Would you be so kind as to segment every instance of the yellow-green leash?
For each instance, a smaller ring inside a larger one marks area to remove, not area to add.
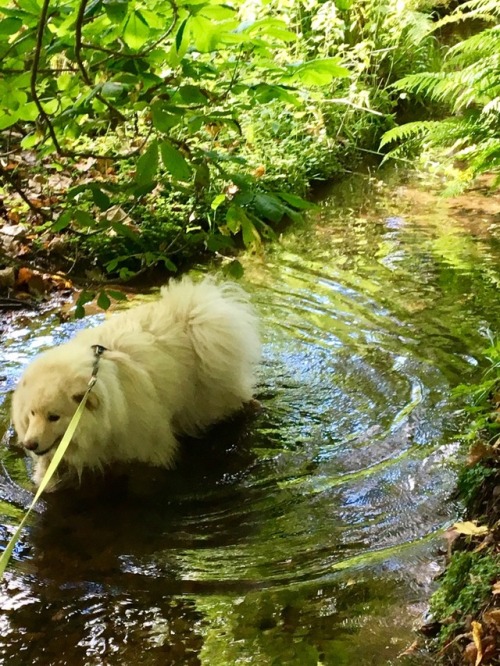
[[[57,448],[45,474],[33,499],[18,527],[0,557],[0,579],[2,578],[15,546],[20,536],[22,530],[28,518],[36,503],[47,486],[61,461],[74,435],[84,410],[89,394],[93,387],[97,379],[98,364],[100,357],[105,350],[105,348],[99,345],[93,345],[95,357],[91,378],[88,384],[86,391],[73,416]]]

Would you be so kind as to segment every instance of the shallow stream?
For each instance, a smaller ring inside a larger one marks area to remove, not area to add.
[[[48,496],[24,533],[0,593],[0,663],[11,666],[192,665],[355,666],[409,663],[402,653],[411,644],[441,562],[442,532],[456,517],[460,509],[449,498],[454,483],[461,416],[450,390],[481,375],[478,360],[487,341],[486,330],[499,331],[500,219],[495,201],[477,192],[457,200],[444,201],[424,187],[392,175],[384,183],[366,176],[354,178],[329,194],[303,226],[295,226],[263,254],[245,259],[245,282],[262,317],[265,348],[257,396],[264,406],[260,414],[217,428],[201,442],[187,442],[177,470],[170,472],[141,470],[132,478],[118,478],[91,488]],[[4,322],[0,355],[0,431],[8,423],[8,396],[25,364],[42,349],[68,338],[82,322],[61,324],[54,313],[40,317],[18,314],[15,327]],[[0,543],[5,545],[32,493],[24,458],[13,448],[2,447],[0,474]]]

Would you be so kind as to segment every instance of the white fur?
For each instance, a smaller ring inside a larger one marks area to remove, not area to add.
[[[80,475],[84,467],[99,468],[117,461],[139,461],[160,466],[171,467],[175,459],[178,435],[199,435],[204,428],[231,415],[251,399],[254,385],[254,368],[260,357],[260,346],[256,318],[246,295],[237,285],[229,284],[219,285],[209,278],[195,284],[187,277],[162,287],[160,300],[137,306],[111,317],[98,327],[82,331],[67,343],[45,352],[27,368],[13,396],[13,422],[21,443],[31,449],[36,442],[34,481],[39,483],[88,383],[94,360],[92,345],[101,345],[107,349],[100,358],[97,381],[89,396],[88,405],[63,460]],[[49,421],[51,415],[60,417],[57,421]]]

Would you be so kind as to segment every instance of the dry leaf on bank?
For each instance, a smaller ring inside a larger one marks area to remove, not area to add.
[[[475,666],[479,666],[481,662],[483,657],[482,640],[482,625],[476,621],[472,621],[472,633],[474,644],[477,650],[477,656],[475,662]]]
[[[491,625],[497,630],[500,630],[500,609],[493,609],[488,611],[484,612],[483,616],[483,620],[486,624]]]
[[[464,522],[458,522],[453,524],[452,529],[454,529],[460,534],[471,536],[481,536],[487,534],[489,531],[488,527],[484,525],[480,526],[477,525],[476,521],[466,521]]]
[[[491,458],[494,453],[491,446],[488,445],[481,441],[477,441],[470,447],[467,458],[467,466],[473,466],[484,459]]]

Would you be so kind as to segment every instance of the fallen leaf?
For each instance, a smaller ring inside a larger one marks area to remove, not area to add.
[[[485,459],[492,457],[493,453],[492,448],[483,442],[482,441],[478,441],[473,444],[469,450],[467,458],[467,466],[473,466],[479,462]]]
[[[465,648],[462,655],[465,663],[471,665],[469,666],[474,666],[477,658],[477,649],[474,643],[470,642]]]
[[[23,267],[19,269],[16,282],[16,286],[20,286],[25,284],[29,282],[29,281],[33,276],[33,272],[30,268]]]
[[[488,624],[493,625],[496,629],[500,629],[500,609],[492,609],[492,610],[484,612],[483,617],[483,621]]]
[[[464,522],[458,522],[453,524],[452,529],[454,529],[460,534],[472,536],[479,536],[487,534],[489,530],[487,526],[478,526],[475,521],[466,521]]]
[[[481,662],[483,657],[482,642],[482,625],[476,621],[472,621],[472,631],[473,641],[475,646],[477,650],[477,654],[475,662],[475,666],[479,666]]]
[[[492,587],[492,594],[495,595],[500,594],[500,581],[498,581],[494,583]]]
[[[404,656],[408,656],[414,654],[419,649],[420,645],[418,640],[415,640],[409,647],[398,655],[398,659]]]

